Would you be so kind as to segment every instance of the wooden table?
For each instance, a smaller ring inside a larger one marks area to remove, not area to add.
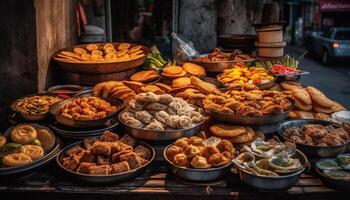
[[[167,164],[163,161],[156,161],[140,176],[123,183],[103,185],[99,186],[95,185],[90,185],[73,179],[60,170],[54,162],[37,172],[28,177],[23,178],[20,180],[14,180],[14,182],[0,183],[0,193],[6,193],[6,196],[11,196],[11,199],[24,198],[24,199],[37,197],[41,199],[103,199],[126,199],[130,200],[137,199],[150,199],[154,200],[169,199],[199,199],[203,200],[208,199],[284,199],[341,199],[345,192],[333,190],[323,185],[321,180],[310,175],[303,174],[298,184],[285,192],[279,193],[263,193],[255,191],[244,185],[240,181],[238,176],[232,173],[226,176],[224,180],[208,184],[196,185],[191,184],[179,180],[169,172]],[[3,199],[3,194],[0,199]]]

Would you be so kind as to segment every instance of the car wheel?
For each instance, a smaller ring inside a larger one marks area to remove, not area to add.
[[[325,49],[323,52],[322,58],[322,62],[325,66],[326,65],[330,64],[330,59],[328,51]]]

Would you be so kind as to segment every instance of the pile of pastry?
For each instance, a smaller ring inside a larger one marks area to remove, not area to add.
[[[187,76],[191,76],[204,77],[205,75],[205,69],[202,67],[193,63],[184,63],[182,67],[180,66],[172,65],[166,66],[168,67],[163,68],[161,75],[166,78],[171,79],[173,79]]]
[[[214,94],[207,95],[203,102],[203,107],[207,110],[216,112],[220,112],[229,114],[233,114],[243,116],[255,116],[274,115],[282,113],[287,111],[291,109],[293,105],[293,100],[289,98],[286,94],[276,91],[271,91],[254,89],[247,91],[229,90],[224,93],[214,95]]]
[[[201,106],[200,102],[209,94],[216,94],[220,93],[220,92],[216,86],[208,82],[206,82],[194,76],[190,76],[192,77],[184,77],[172,80],[172,89],[170,93],[177,97],[180,97],[184,99],[188,102],[194,105]]]
[[[316,119],[327,120],[332,113],[340,111],[347,110],[341,104],[328,98],[326,95],[316,88],[311,86],[304,88],[298,83],[290,81],[286,81],[281,83],[281,87],[285,90],[284,92],[291,95],[295,101],[296,105],[295,109],[289,113],[289,117],[293,119],[301,118],[302,119]]]
[[[184,167],[190,167],[200,169],[205,169],[218,167],[226,165],[231,162],[234,157],[235,153],[235,149],[230,141],[226,140],[221,140],[217,138],[210,138],[206,140],[197,136],[193,136],[189,138],[182,138],[178,139],[175,143],[166,150],[165,154],[168,160],[177,166]]]
[[[224,139],[229,140],[232,144],[236,145],[248,143],[254,141],[255,139],[260,138],[264,139],[264,135],[260,132],[254,131],[251,127],[247,126],[232,125],[224,124],[214,124],[209,127],[209,130],[211,134],[211,135]]]
[[[107,131],[99,138],[84,138],[82,147],[77,145],[69,149],[65,153],[66,157],[64,157],[62,163],[65,168],[69,170],[84,174],[95,175],[101,175],[116,174],[130,171],[141,167],[148,163],[152,156],[152,151],[146,147],[141,145],[136,145],[136,141],[131,137],[125,134],[121,139],[117,134]]]
[[[128,126],[139,129],[155,131],[162,131],[172,129],[185,129],[193,127],[200,123],[206,119],[201,110],[193,106],[180,98],[174,97],[168,94],[157,95],[151,92],[146,93],[141,93],[136,95],[135,99],[130,100],[126,109],[120,113],[120,120]]]
[[[128,61],[140,58],[145,56],[141,46],[132,46],[128,43],[122,43],[115,46],[113,43],[108,43],[102,46],[97,44],[89,44],[83,47],[77,47],[73,49],[73,52],[67,51],[62,51],[57,54],[55,58],[57,60],[67,62],[76,62],[88,63],[101,62],[99,63],[117,62]]]

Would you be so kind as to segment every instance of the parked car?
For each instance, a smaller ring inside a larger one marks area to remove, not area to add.
[[[350,58],[350,27],[336,27],[332,28],[325,32],[309,32],[308,36],[306,40],[306,44],[310,52],[318,56],[322,57],[322,63],[326,65],[329,64],[332,59],[346,58]]]

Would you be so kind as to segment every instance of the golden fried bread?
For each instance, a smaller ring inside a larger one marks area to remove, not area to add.
[[[160,87],[158,88],[160,88],[165,92],[167,93],[171,91],[172,89],[173,88],[163,83],[160,83],[158,82],[153,85]]]
[[[186,77],[182,77],[180,78],[174,79],[172,82],[172,87],[175,88],[187,86],[190,86],[191,85],[191,81],[190,78]]]
[[[202,67],[196,64],[192,63],[184,63],[183,65],[183,69],[188,73],[195,76],[205,76],[205,69]]]
[[[130,77],[130,80],[135,81],[141,82],[143,83],[152,81],[158,78],[158,75],[156,71],[152,70],[147,70],[145,71],[141,71],[134,74]]]
[[[142,89],[141,89],[144,85],[143,83],[135,81],[123,81],[124,84],[133,90],[137,93],[141,93],[142,91]]]
[[[293,110],[288,113],[288,118],[293,119],[298,119],[299,117],[296,111]]]
[[[247,132],[247,129],[243,126],[238,126],[222,124],[217,124],[213,126],[212,126],[209,128],[212,133],[216,136],[221,137],[235,137],[242,134]]]
[[[310,86],[309,85],[306,89],[310,96],[312,100],[318,104],[318,105],[329,108],[333,106],[334,102],[327,97],[321,91],[314,87]]]
[[[170,75],[178,75],[182,73],[184,71],[182,67],[176,66],[169,66],[164,68],[163,69],[163,73]]]
[[[312,102],[311,98],[309,94],[306,90],[297,88],[296,88],[292,90],[293,94],[294,97],[301,101],[305,104],[310,105],[312,104]]]
[[[295,111],[297,114],[299,119],[314,119],[314,115],[310,112],[304,111]]]
[[[290,81],[284,81],[281,83],[281,87],[285,90],[290,90],[292,91],[293,89],[302,88],[300,84],[296,82]]]
[[[144,86],[140,89],[144,92],[152,92],[156,94],[165,94],[165,92],[157,86],[153,85],[146,85]]]
[[[332,111],[333,112],[346,111],[347,109],[343,106],[337,102],[335,101],[333,101],[333,106],[331,107]]]
[[[312,104],[306,105],[308,104],[306,104],[302,101],[297,98],[293,98],[295,102],[296,106],[296,108],[297,108],[304,111],[308,111],[312,110]]]
[[[177,78],[178,78],[186,76],[187,72],[183,70],[178,74],[169,74],[164,72],[163,71],[161,75],[166,78],[172,79]]]
[[[330,117],[330,115],[322,113],[315,113],[314,116],[316,119],[323,120],[328,120]]]
[[[334,112],[333,111],[331,107],[325,107],[320,105],[316,103],[313,103],[312,106],[313,111],[320,113],[330,114]]]
[[[192,85],[194,85],[197,89],[206,94],[216,94],[220,92],[215,85],[212,84],[204,81],[194,76],[191,76],[190,78]]]
[[[247,131],[246,133],[239,135],[235,137],[229,139],[229,142],[230,140],[233,144],[237,144],[246,143],[252,141],[255,134],[252,128],[248,127],[246,127]]]

